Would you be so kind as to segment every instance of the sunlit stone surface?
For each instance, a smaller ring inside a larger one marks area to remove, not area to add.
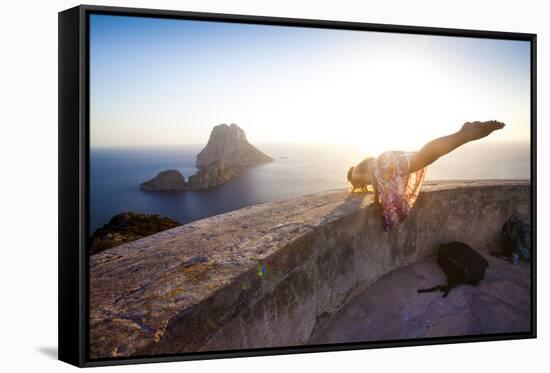
[[[371,288],[382,285],[377,280],[393,271],[421,261],[434,254],[439,243],[457,240],[464,241],[481,251],[499,247],[501,226],[512,212],[525,220],[530,220],[530,185],[528,181],[477,181],[472,182],[441,182],[425,185],[416,205],[407,220],[392,232],[383,232],[380,215],[370,195],[350,195],[344,190],[328,191],[293,199],[254,206],[194,222],[93,255],[90,260],[90,326],[91,358],[103,357],[301,345],[319,338],[324,341],[346,336],[331,334],[340,311],[351,308]],[[428,336],[449,331],[434,321],[431,333],[424,330],[429,321],[416,319],[418,330],[406,329],[408,334],[423,333]],[[487,286],[505,286],[498,279],[503,267],[491,266]],[[456,289],[448,296],[468,305],[469,296]],[[366,306],[373,315],[380,314],[379,303],[368,301]],[[488,321],[479,316],[480,328],[467,327],[463,330],[484,331]],[[425,286],[430,278],[419,278],[409,289]],[[396,297],[419,297],[407,291],[396,292]],[[433,294],[424,297],[427,302],[435,302],[440,298]],[[408,302],[412,299],[395,299],[395,302]]]

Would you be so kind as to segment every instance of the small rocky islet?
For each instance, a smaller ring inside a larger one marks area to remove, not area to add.
[[[185,178],[179,171],[175,170],[167,170],[161,172],[154,178],[139,185],[141,190],[150,192],[157,191],[180,191],[185,190]]]
[[[160,172],[156,177],[140,184],[140,190],[148,192],[177,192],[185,190],[202,190],[223,184],[237,177],[241,168],[256,165],[273,161],[274,159],[265,154],[248,142],[245,132],[237,124],[220,124],[212,129],[208,143],[197,156],[196,165],[199,170],[186,181],[184,176],[178,170],[168,170]]]

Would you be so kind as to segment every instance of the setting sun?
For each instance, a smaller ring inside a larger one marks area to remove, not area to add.
[[[93,67],[91,87],[91,146],[201,144],[207,140],[212,126],[222,123],[236,123],[247,131],[247,136],[254,142],[337,144],[358,147],[370,155],[393,149],[415,150],[431,138],[454,131],[465,121],[497,119],[508,124],[507,129],[488,141],[527,141],[529,122],[529,60],[518,60],[516,55],[527,54],[529,46],[527,42],[337,30],[319,30],[224,24],[213,24],[225,37],[196,47],[204,36],[196,22],[148,25],[160,35],[171,33],[153,43],[122,37],[139,27],[139,20],[129,18],[117,25],[121,34],[103,34],[99,26],[109,18],[92,19],[98,26],[92,30],[91,62]],[[249,27],[254,27],[254,33],[245,33]],[[122,61],[118,65],[108,61]]]

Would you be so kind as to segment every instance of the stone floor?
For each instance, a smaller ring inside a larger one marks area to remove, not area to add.
[[[383,341],[399,339],[486,334],[529,331],[530,327],[530,264],[522,262],[516,266],[482,252],[489,261],[485,279],[476,287],[468,285],[461,285],[453,289],[445,299],[440,292],[418,294],[417,289],[445,283],[445,276],[432,257],[391,273],[383,277],[352,300],[313,334],[309,343],[314,344],[339,343],[366,341]]]

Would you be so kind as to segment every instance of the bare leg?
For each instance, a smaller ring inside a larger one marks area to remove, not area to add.
[[[409,171],[410,173],[415,172],[427,166],[436,161],[440,157],[449,153],[463,144],[486,137],[494,131],[504,128],[504,123],[493,121],[485,122],[466,122],[459,131],[453,134],[435,139],[429,142],[413,156]]]

